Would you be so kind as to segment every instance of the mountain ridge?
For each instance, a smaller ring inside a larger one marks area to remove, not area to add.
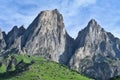
[[[0,37],[0,41],[1,39],[2,43],[0,43],[1,54],[17,53],[22,54],[35,55],[39,55],[45,57],[46,59],[54,61],[68,66],[72,69],[84,74],[85,75],[98,80],[106,80],[112,77],[120,75],[120,64],[119,66],[120,60],[119,62],[120,56],[120,39],[115,37],[110,32],[106,32],[97,22],[95,19],[91,19],[88,23],[86,27],[80,31],[79,31],[78,35],[75,40],[71,37],[70,37],[65,28],[63,17],[57,9],[53,10],[49,10],[43,11],[40,13],[38,15],[29,26],[26,30],[22,25],[19,29],[16,25],[8,34],[3,33],[0,31],[1,36]]]

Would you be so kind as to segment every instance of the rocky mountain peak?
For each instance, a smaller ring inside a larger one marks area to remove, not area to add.
[[[23,35],[26,30],[24,26],[25,25],[23,25],[19,27],[18,32],[18,36],[19,36]]]
[[[87,44],[92,45],[92,43],[98,44],[99,39],[100,40],[105,40],[107,37],[106,33],[107,34],[103,28],[93,19],[91,19],[88,23],[87,27],[86,27],[80,31],[79,32],[77,37],[75,41],[76,42],[75,45],[76,47],[80,46],[78,47],[82,46],[80,47],[84,46],[84,48],[86,44],[89,45]]]
[[[88,24],[91,25],[89,24],[93,25],[97,25],[97,21],[95,19],[91,19]]]
[[[18,30],[18,28],[19,27],[15,26],[11,29],[14,31]]]
[[[55,19],[57,22],[59,26],[62,22],[63,25],[63,17],[57,9],[53,9],[55,10],[50,10],[42,11],[38,17],[40,17],[41,21],[45,21],[46,24],[48,20],[49,21],[51,20],[49,19]],[[53,21],[52,20],[52,22],[53,22]],[[49,23],[49,24],[50,24],[51,23]],[[60,24],[59,25],[59,23],[60,23]]]
[[[58,18],[59,22],[60,20],[59,19],[62,19],[63,21],[63,18],[59,18],[59,17],[63,17],[62,16],[58,10],[56,9],[52,10],[49,10],[41,11],[38,15],[35,20],[41,20],[53,17],[53,16],[57,16]]]
[[[22,26],[20,26],[19,30],[25,30],[25,28],[23,24]]]
[[[95,31],[95,30],[99,30],[103,29],[97,22],[95,19],[91,19],[88,23],[87,28],[89,28],[89,31],[91,29]]]
[[[10,30],[6,36],[6,40],[7,46],[6,48],[10,48],[14,43],[15,45],[15,42],[17,39],[18,38],[25,32],[25,29],[22,25],[19,29],[17,26],[14,26],[11,30],[11,32]]]
[[[40,17],[44,15],[45,16],[55,13],[56,14],[60,14],[60,12],[56,9],[52,10],[49,10],[41,11],[38,15],[37,17]]]
[[[9,36],[17,33],[19,29],[17,26],[15,26],[8,32],[7,36],[9,37]]]
[[[54,61],[65,63],[67,63],[69,58],[71,57],[72,53],[72,46],[73,40],[67,33],[65,29],[64,23],[63,22],[63,18],[62,16],[57,9],[53,10],[49,10],[43,11],[39,14],[38,15],[35,19],[30,25],[25,32],[22,37],[22,41],[21,45],[22,49],[24,52],[25,53],[41,55],[47,58],[48,59],[50,59]]]
[[[63,17],[62,16],[57,9],[54,10],[49,10],[41,11],[31,24],[29,25],[28,30],[29,32],[31,29],[32,32],[36,30],[38,30],[38,28],[42,29],[43,28],[47,28],[49,30],[53,30],[51,29],[56,27],[57,28],[56,26],[52,26],[58,24],[59,26],[60,24],[64,25],[63,22]],[[28,33],[26,30],[26,35]],[[44,27],[41,26],[44,25]],[[48,26],[45,25],[50,25]],[[61,27],[63,27],[62,25]],[[53,24],[54,25],[52,25],[52,24]]]
[[[116,59],[115,61],[118,63],[120,63],[120,61],[117,61],[117,58],[119,58],[120,60],[120,48],[119,50],[118,45],[120,45],[120,40],[115,38],[112,34],[107,32],[106,32],[93,18],[83,30],[79,32],[78,36],[75,41],[75,45],[76,49],[74,54],[71,59],[70,64],[71,68],[81,72],[87,76],[89,76],[95,78],[97,80],[106,80],[110,78],[110,74],[112,78],[112,76],[116,75],[114,71],[115,71],[113,67],[114,66],[113,63],[109,62],[109,60],[111,60]],[[116,69],[119,73],[120,69],[120,68],[116,68]],[[120,66],[118,65],[116,64],[116,66]],[[104,71],[103,69],[104,67]],[[117,74],[119,74],[118,72]]]

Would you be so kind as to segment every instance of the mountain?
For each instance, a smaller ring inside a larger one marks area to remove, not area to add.
[[[120,76],[120,39],[117,38],[109,32],[105,31],[94,19],[90,20],[87,26],[79,32],[77,38],[75,39],[71,38],[67,32],[65,28],[63,17],[57,9],[53,10],[48,10],[40,12],[38,15],[28,27],[26,30],[23,25],[19,28],[15,25],[12,30],[6,34],[4,31],[3,33],[0,29],[0,57],[5,57],[6,55],[13,54],[19,54],[32,56],[37,55],[37,56],[41,56],[48,60],[60,63],[60,64],[64,64],[69,67],[69,68],[77,71],[82,74],[95,79],[98,80],[107,80],[116,76]],[[8,70],[13,70],[11,66],[13,65],[12,61],[17,61],[11,58]],[[2,60],[1,63],[2,65]]]
[[[94,78],[98,80],[108,80],[109,78],[120,74],[120,45],[120,41],[119,39],[114,37],[111,33],[106,32],[93,18],[88,24],[86,28],[79,32],[77,38],[75,40],[75,48],[76,48],[75,52],[70,61],[69,65],[71,68],[72,69],[76,70],[86,75],[87,76]]]
[[[39,14],[38,15],[35,19],[30,25],[25,32],[21,38],[22,44],[21,42],[21,47],[24,53],[26,53],[36,55],[40,55],[46,57],[46,58],[51,60],[54,61],[62,63],[67,64],[68,61],[72,54],[72,50],[73,42],[74,41],[67,33],[65,29],[65,27],[63,21],[63,16],[59,13],[57,9],[51,11],[49,10],[43,11]]]
[[[48,10],[40,12],[38,15],[28,27],[26,30],[22,25],[19,29],[17,26],[14,26],[12,30],[7,34],[3,35],[5,36],[5,40],[6,44],[7,44],[5,48],[5,49],[7,49],[0,54],[5,55],[11,53],[27,54],[32,55],[40,55],[46,58],[47,59],[58,62],[64,64],[68,64],[68,63],[70,59],[73,54],[73,45],[74,39],[69,36],[65,29],[64,22],[63,23],[63,18],[62,13],[61,15],[57,9],[53,10]]]

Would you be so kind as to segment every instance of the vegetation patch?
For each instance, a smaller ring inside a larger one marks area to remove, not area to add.
[[[13,70],[11,71],[7,71],[5,65],[1,68],[3,68],[3,70],[4,71],[0,72],[0,80],[92,80],[88,78],[81,75],[75,71],[69,69],[69,68],[62,64],[59,64],[55,62],[49,61],[39,56],[22,55],[12,55],[10,56],[14,57],[15,60],[12,60],[15,62],[11,63],[15,65]],[[16,60],[17,62],[14,61]]]

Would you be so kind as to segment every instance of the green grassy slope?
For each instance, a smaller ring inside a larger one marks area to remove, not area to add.
[[[27,64],[31,62],[32,60],[33,62],[33,64],[29,66],[28,65],[28,69],[22,72],[17,71],[17,72],[8,73],[7,72],[3,74],[0,74],[1,75],[0,80],[90,80],[90,79],[83,76],[74,71],[71,70],[65,66],[57,63],[55,62],[49,61],[42,58],[38,56],[33,56],[29,57],[25,55],[14,55],[17,60],[17,61],[21,61],[22,60]],[[0,70],[3,69],[1,72],[3,72],[1,73],[5,72],[5,66],[2,66],[0,69]],[[6,76],[1,76],[4,75]]]

